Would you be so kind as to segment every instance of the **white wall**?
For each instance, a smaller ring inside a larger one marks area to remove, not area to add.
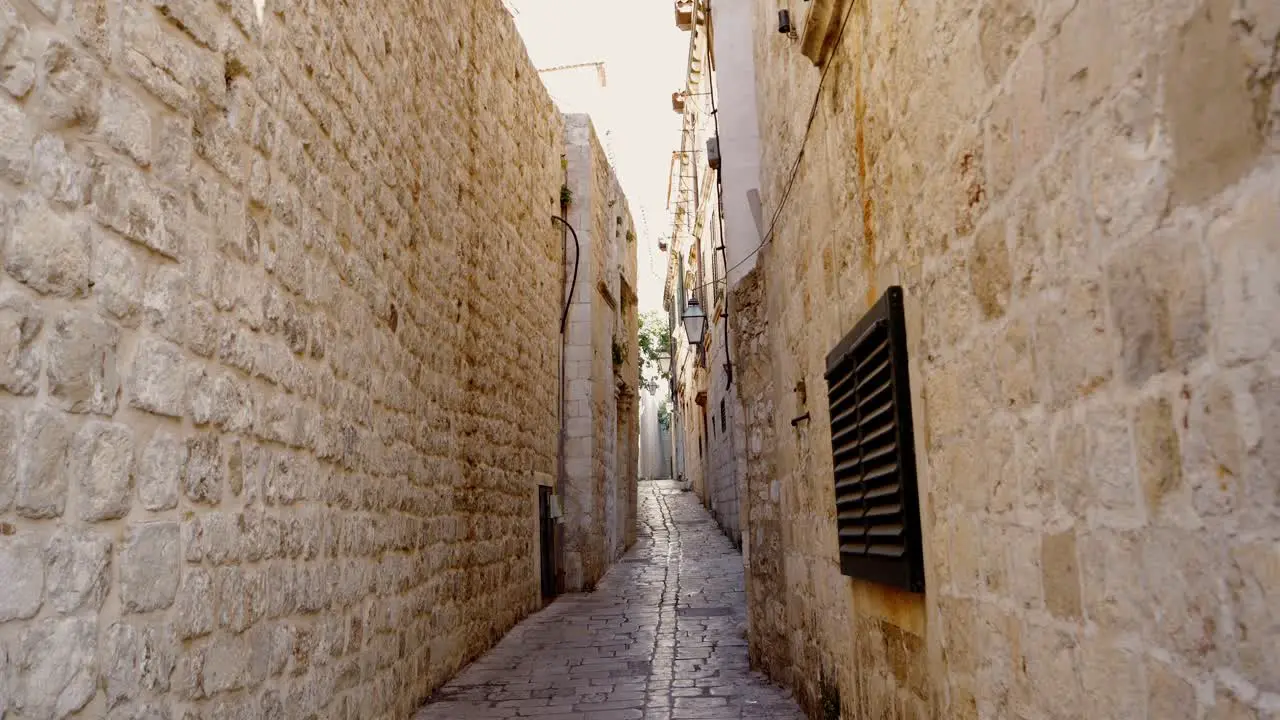
[[[726,249],[729,268],[728,279],[731,288],[754,267],[755,258],[752,254],[760,244],[760,238],[748,198],[748,192],[759,188],[760,142],[756,108],[755,64],[753,54],[753,4],[745,0],[717,0],[712,6],[712,19],[715,29],[713,41],[716,66],[717,98],[724,198]]]
[[[659,390],[655,393],[643,388],[641,392],[640,415],[640,450],[639,473],[641,479],[657,479],[671,477],[670,452],[670,439],[667,433],[663,432],[659,424],[659,410],[667,395],[666,380],[659,380]]]

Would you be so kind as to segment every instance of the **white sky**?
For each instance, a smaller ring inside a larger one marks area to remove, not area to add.
[[[608,84],[601,89],[595,68],[544,73],[543,79],[564,112],[588,112],[612,159],[637,223],[638,287],[640,310],[660,308],[667,256],[657,250],[657,239],[670,233],[670,217],[665,204],[671,152],[679,147],[681,117],[671,110],[670,95],[684,86],[689,35],[676,27],[673,0],[506,0],[537,68],[604,61]]]

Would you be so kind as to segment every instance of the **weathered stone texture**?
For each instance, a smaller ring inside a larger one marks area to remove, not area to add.
[[[31,518],[52,518],[61,516],[65,508],[68,488],[68,473],[67,460],[72,437],[65,418],[53,412],[34,410],[27,413],[22,434],[17,449],[18,461],[16,465],[17,481],[16,509],[19,515]]]
[[[638,434],[635,417],[639,383],[635,243],[626,233],[634,226],[625,196],[588,115],[566,115],[565,120],[565,177],[572,201],[564,209],[567,221],[576,229],[580,258],[574,256],[574,241],[566,235],[565,274],[577,273],[574,294],[568,313],[565,337],[565,473],[558,491],[564,505],[564,590],[579,591],[592,588],[634,539],[634,519],[636,514]]]
[[[119,333],[115,326],[90,314],[66,314],[55,320],[52,335],[49,341],[48,365],[49,393],[61,401],[63,408],[71,412],[93,412],[109,416],[113,414],[117,406],[119,379],[116,359]]]
[[[817,113],[785,208],[740,296],[768,287],[761,322],[736,324],[750,450],[780,489],[748,473],[750,641],[753,661],[786,683],[816,712],[823,678],[833,679],[848,717],[1269,717],[1280,704],[1275,612],[1277,521],[1277,348],[1280,341],[1280,151],[1275,57],[1280,19],[1267,3],[1220,0],[900,3],[854,2],[843,39],[832,51]],[[823,374],[825,356],[890,283],[906,289],[927,592],[914,597],[839,575]],[[821,73],[775,25],[777,4],[757,0],[754,39],[761,128],[763,218],[772,218],[787,187]],[[883,623],[910,641],[890,652],[879,647]],[[812,418],[792,429],[786,420],[807,412]]]
[[[15,182],[25,181],[30,166],[32,140],[24,117],[19,109],[6,103],[0,106],[0,127],[4,128],[0,133],[0,176]]]
[[[749,599],[758,605],[752,609],[752,642],[749,649],[752,662],[776,678],[785,679],[790,665],[787,635],[787,594],[784,590],[784,565],[782,537],[784,508],[775,473],[774,457],[777,447],[773,400],[773,379],[769,363],[771,351],[765,275],[758,269],[745,276],[735,289],[732,302],[737,311],[730,316],[731,328],[736,338],[737,391],[749,432],[746,438],[744,493],[740,511],[744,514],[743,554],[746,561],[746,585]]]
[[[31,301],[21,295],[7,293],[0,297],[0,332],[4,338],[3,363],[0,367],[0,387],[13,395],[30,395],[36,392],[43,362],[43,352],[36,342],[44,323],[43,315]]]
[[[177,589],[180,567],[178,526],[173,523],[149,523],[131,528],[121,550],[120,567],[120,596],[126,611],[143,612],[166,608],[172,604]]]
[[[261,17],[251,0],[0,0],[0,576],[0,713],[24,718],[405,717],[432,690],[537,606],[536,479],[554,476],[562,242],[550,220],[562,185],[563,124],[500,3],[438,7],[409,2],[293,5],[268,0]]]
[[[80,218],[60,216],[36,198],[28,197],[19,201],[12,211],[14,215],[4,258],[4,267],[9,274],[38,293],[70,297],[80,297],[88,293],[91,252],[88,224]]]
[[[30,537],[9,538],[0,552],[0,571],[6,581],[0,585],[0,622],[34,617],[42,603],[44,587],[44,571],[41,549]]]
[[[185,410],[185,394],[187,390],[187,369],[181,349],[159,338],[147,337],[138,345],[128,381],[130,404],[135,408],[156,414],[180,418]]]
[[[133,499],[132,469],[134,456],[132,433],[122,425],[92,422],[85,425],[74,438],[68,469],[79,481],[78,492],[79,514],[82,521],[97,522],[121,518],[127,514]]]
[[[82,610],[100,610],[110,588],[111,541],[103,537],[84,532],[64,530],[57,533],[50,541],[45,551],[47,586],[47,597],[54,608],[64,615]]]
[[[8,510],[14,500],[16,475],[18,455],[16,444],[20,428],[16,417],[0,407],[0,512]]]
[[[86,706],[95,693],[97,672],[96,659],[96,624],[92,618],[61,618],[43,620],[28,627],[17,641],[10,661],[12,698],[9,706],[21,716],[63,718]]]
[[[106,706],[112,709],[127,701],[134,700],[143,692],[163,694],[169,690],[177,649],[169,630],[162,627],[138,626],[123,622],[117,622],[107,629],[104,640],[102,677],[106,680]]]

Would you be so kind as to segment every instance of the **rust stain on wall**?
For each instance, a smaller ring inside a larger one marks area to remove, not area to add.
[[[855,90],[855,142],[858,178],[858,191],[861,195],[864,230],[861,263],[867,283],[866,302],[868,306],[873,305],[877,297],[874,267],[876,240],[873,218],[874,207],[867,181],[867,158],[865,133],[866,121],[866,102],[862,64],[859,58],[859,51],[850,53],[849,60],[853,65]],[[862,5],[858,7],[857,12],[865,12]]]
[[[852,604],[855,614],[879,619],[900,628],[904,631],[923,637],[926,629],[926,615],[923,595],[913,593],[849,577],[848,582]]]

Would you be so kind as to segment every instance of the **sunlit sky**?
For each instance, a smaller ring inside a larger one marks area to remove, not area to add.
[[[679,145],[680,117],[671,110],[670,93],[683,88],[689,36],[676,27],[672,0],[505,0],[527,45],[533,63],[540,69],[582,63],[605,62],[606,85],[602,88],[595,68],[542,73],[544,81],[564,112],[588,112],[611,157],[638,226],[638,290],[641,310],[659,308],[667,257],[657,249],[658,238],[670,234],[670,216],[665,205],[671,153]]]

